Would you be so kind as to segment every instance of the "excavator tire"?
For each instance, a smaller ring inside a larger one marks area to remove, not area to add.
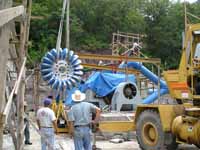
[[[167,133],[163,131],[161,122],[159,114],[154,110],[144,110],[139,116],[136,121],[136,134],[137,140],[142,150],[176,150],[178,145],[176,142],[175,138],[171,133]]]

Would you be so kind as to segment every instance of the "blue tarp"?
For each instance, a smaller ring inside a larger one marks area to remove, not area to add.
[[[75,88],[67,92],[68,97],[66,99],[65,104],[69,105],[72,104],[71,95],[74,91],[75,89],[79,89],[84,92],[88,89],[90,89],[94,92],[99,96],[102,97],[107,95],[116,89],[117,85],[118,85],[122,82],[128,81],[131,82],[135,82],[135,76],[133,75],[127,75],[120,73],[112,73],[98,72],[94,72],[88,79],[84,84],[82,84],[77,88]]]
[[[119,83],[127,81],[134,82],[135,82],[135,76],[133,75],[127,75],[127,78],[125,74],[117,73],[116,74],[110,73],[109,73],[96,72],[92,74],[85,83],[81,87],[81,91],[87,91],[85,90],[90,89],[94,92],[99,96],[102,97],[107,95],[114,90]]]

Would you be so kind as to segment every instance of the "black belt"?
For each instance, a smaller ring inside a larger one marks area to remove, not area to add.
[[[90,124],[85,124],[87,125],[77,125],[73,126],[76,128],[77,127],[90,127]]]
[[[40,128],[54,128],[52,127],[43,127],[43,126]]]

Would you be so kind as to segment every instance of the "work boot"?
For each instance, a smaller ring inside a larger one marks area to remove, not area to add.
[[[27,145],[31,145],[33,144],[29,141],[25,141],[25,144]]]

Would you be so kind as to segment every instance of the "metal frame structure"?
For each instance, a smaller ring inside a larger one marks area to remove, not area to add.
[[[112,55],[119,55],[132,48],[134,43],[141,44],[141,38],[145,36],[143,35],[131,33],[120,32],[118,31],[117,33],[113,33],[112,42]]]

